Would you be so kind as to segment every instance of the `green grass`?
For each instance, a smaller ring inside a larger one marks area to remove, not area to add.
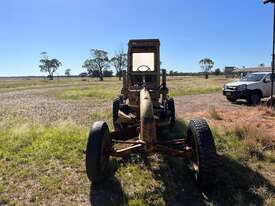
[[[73,195],[78,189],[77,187],[82,188],[81,181],[83,184],[83,175],[79,176],[76,172],[82,167],[83,157],[83,149],[86,142],[86,129],[80,128],[69,122],[61,122],[57,123],[53,126],[45,127],[45,126],[17,121],[1,121],[0,126],[0,201],[10,204],[20,204],[24,205],[29,203],[34,204],[38,204],[55,195]],[[78,175],[80,179],[75,179]],[[84,190],[79,189],[84,193]]]
[[[78,88],[70,89],[66,91],[62,94],[62,98],[67,99],[78,100],[86,97],[89,98],[97,98],[103,100],[110,100],[114,98],[118,95],[118,89],[116,88],[111,87],[107,89],[106,88],[102,88],[101,84],[100,86],[93,86],[90,88]]]
[[[73,88],[67,89],[65,89],[63,93],[59,96],[63,99],[70,100],[79,100],[83,99],[88,98],[103,100],[111,100],[118,96],[120,93],[120,91],[122,83],[121,81],[118,81],[114,78],[109,78],[102,82],[98,81],[91,81],[85,84],[85,87],[81,86],[77,86]]]
[[[225,83],[231,80],[221,77],[211,76],[210,79],[206,80],[201,77],[169,77],[167,82],[168,86],[170,92],[169,95],[174,97],[188,95],[206,94],[220,92],[224,83]],[[87,98],[95,98],[103,100],[111,100],[120,94],[120,92],[122,85],[122,81],[118,81],[113,78],[107,79],[103,82],[98,81],[98,82],[93,81],[84,87],[77,86],[73,88],[67,89],[61,94],[61,98],[69,100],[79,100]]]
[[[107,182],[97,188],[93,186],[90,191],[89,183],[85,173],[84,156],[82,152],[86,144],[87,129],[76,125],[71,122],[57,122],[47,126],[15,120],[2,120],[0,126],[0,202],[10,205],[39,205],[56,202],[60,205],[78,205],[80,196],[87,201],[89,196],[94,205],[175,205],[179,204],[196,205],[248,205],[252,203],[256,205],[274,205],[274,186],[268,179],[264,178],[261,172],[274,170],[274,150],[263,154],[265,158],[259,159],[249,153],[246,149],[247,144],[246,139],[248,132],[243,133],[245,137],[239,136],[238,129],[233,129],[223,134],[215,128],[212,129],[220,156],[219,162],[220,166],[215,187],[207,193],[208,201],[204,198],[192,179],[192,174],[186,166],[187,162],[183,159],[160,155],[147,156],[133,155],[125,159],[111,158],[111,170],[113,174]],[[180,121],[173,132],[164,131],[161,136],[170,138],[175,137],[184,137],[186,133],[186,125],[185,121]],[[110,119],[109,112],[106,111],[104,115]],[[263,142],[259,141],[262,147]]]

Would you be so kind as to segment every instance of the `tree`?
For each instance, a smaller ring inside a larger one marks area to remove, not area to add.
[[[206,80],[207,78],[208,80],[208,73],[210,72],[214,65],[214,61],[209,58],[203,58],[205,59],[201,59],[199,62],[200,65],[202,69],[202,72],[204,72]]]
[[[68,78],[70,76],[71,68],[70,70],[69,68],[65,70],[65,74]]]
[[[50,59],[48,56],[47,52],[42,52],[41,55],[40,63],[41,63],[39,66],[41,72],[46,72],[48,73],[48,77],[52,80],[53,80],[53,76],[54,72],[56,72],[59,67],[63,65],[62,64],[59,60],[54,58],[55,59]]]
[[[121,79],[123,69],[127,67],[127,54],[125,53],[124,52],[123,48],[121,49],[117,52],[116,52],[114,57],[111,60],[111,64],[113,65],[117,72],[117,74],[119,78],[120,81]]]
[[[100,77],[99,72],[99,70],[92,70],[88,73],[90,77],[100,78],[98,77]]]
[[[170,70],[169,72],[169,76],[173,76],[174,74],[173,70]]]
[[[91,57],[86,60],[85,61],[82,67],[87,69],[87,70],[89,74],[93,74],[96,70],[98,72],[100,81],[103,81],[103,70],[108,69],[110,65],[109,64],[108,54],[106,51],[97,49],[93,49],[90,51]]]
[[[221,74],[221,70],[218,68],[216,68],[214,72],[215,75],[220,75]]]

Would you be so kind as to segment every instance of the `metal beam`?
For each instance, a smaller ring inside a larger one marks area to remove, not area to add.
[[[263,0],[264,5],[265,4],[270,3],[275,3],[275,0]]]
[[[271,107],[274,101],[273,100],[274,97],[273,93],[274,89],[273,91],[274,80],[275,66],[275,0],[263,0],[264,5],[265,4],[269,3],[273,3],[274,5],[273,4],[274,9],[273,14],[273,34],[272,51],[273,49],[272,54],[272,66],[271,83]]]

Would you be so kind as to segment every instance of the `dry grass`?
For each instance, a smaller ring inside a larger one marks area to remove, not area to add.
[[[221,92],[223,85],[228,82],[232,81],[232,79],[227,79],[222,77],[218,77],[212,76],[207,80],[202,77],[180,77],[168,78],[167,84],[170,92],[170,95],[175,97],[176,96],[180,96],[196,94],[207,94],[212,93]]]
[[[214,106],[211,106],[209,109],[209,114],[212,119],[217,120],[222,120],[223,118],[221,116],[216,110]]]
[[[262,203],[253,203],[256,205],[275,205],[275,180],[274,176],[275,166],[275,155],[274,138],[270,132],[262,128],[257,126],[257,123],[248,122],[243,120],[238,120],[228,127],[216,127],[212,129],[214,133],[216,145],[220,155],[228,157],[226,164],[232,164],[231,166],[220,169],[220,173],[223,173],[217,181],[226,185],[221,189],[230,193],[233,187],[234,192],[239,191],[234,198],[234,206],[237,202],[241,205],[248,205],[255,200],[254,197],[259,197],[263,200]],[[245,188],[252,194],[250,195],[241,192],[240,188]],[[240,163],[240,165],[234,165],[234,161]],[[235,176],[239,176],[239,180],[235,179]],[[245,166],[245,168],[238,167],[241,165]],[[232,177],[230,174],[227,173],[235,173]],[[236,182],[234,181],[243,181],[244,182]],[[230,180],[232,178],[236,180]]]
[[[225,132],[227,135],[234,135],[241,142],[242,146],[240,147],[239,148],[241,153],[248,159],[255,157],[259,160],[265,159],[264,158],[264,152],[267,150],[273,150],[275,149],[274,144],[275,143],[271,134],[267,132],[267,131],[260,127],[257,127],[257,124],[253,123],[249,123],[242,121],[237,121],[233,127],[229,129]]]
[[[49,80],[41,78],[26,78],[12,79],[6,78],[8,79],[1,79],[0,84],[0,92],[7,91],[15,91],[28,89],[54,87],[62,86],[67,85],[82,85],[86,83],[84,82],[82,82],[80,78],[72,78],[68,79],[64,78],[57,78],[53,80]]]

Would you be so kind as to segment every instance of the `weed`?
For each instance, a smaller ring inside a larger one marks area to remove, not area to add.
[[[209,113],[211,118],[215,120],[222,120],[223,119],[220,114],[219,114],[214,106],[211,106],[209,109]]]

